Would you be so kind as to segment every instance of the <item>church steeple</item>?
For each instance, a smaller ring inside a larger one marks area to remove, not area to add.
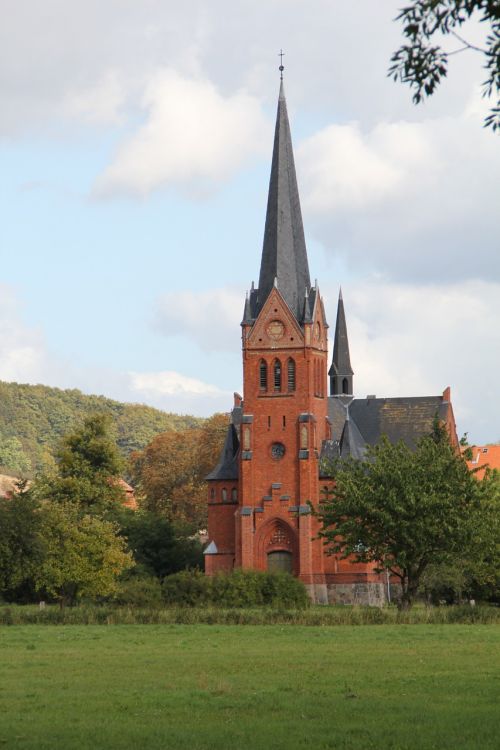
[[[340,289],[339,295],[334,340],[334,346],[332,364],[329,371],[330,381],[330,394],[333,396],[353,396],[353,371],[351,367],[346,323],[342,292]]]
[[[281,80],[276,123],[262,256],[258,289],[254,291],[251,301],[253,317],[257,317],[272,288],[276,286],[299,322],[302,323],[305,296],[311,289],[305,240],[294,161],[291,136],[283,84]]]

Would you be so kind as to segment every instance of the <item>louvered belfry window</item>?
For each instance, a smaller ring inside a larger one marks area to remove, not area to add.
[[[259,367],[259,380],[260,390],[267,390],[267,364],[265,360],[261,360]]]
[[[281,391],[281,363],[277,358],[274,362],[274,391]]]
[[[295,391],[296,387],[296,368],[294,359],[289,358],[287,365],[287,372],[288,392]]]

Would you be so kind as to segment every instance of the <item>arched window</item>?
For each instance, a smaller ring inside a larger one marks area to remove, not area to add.
[[[260,390],[267,391],[267,363],[262,358],[259,365],[259,382]]]
[[[347,378],[343,378],[342,383],[342,393],[346,395],[350,394],[349,393],[348,380]]]
[[[235,487],[233,487],[231,491],[231,500],[233,501],[237,501],[238,497],[237,496],[237,488]]]
[[[295,391],[296,387],[296,372],[295,361],[290,357],[287,364],[287,377],[288,391],[290,392]]]
[[[212,487],[210,490],[210,497],[212,500],[215,499],[215,489]]]
[[[221,492],[221,498],[222,502],[226,502],[227,500],[227,489],[225,488],[223,488]]]
[[[281,391],[281,363],[277,358],[274,362],[273,370],[274,376],[274,391]]]

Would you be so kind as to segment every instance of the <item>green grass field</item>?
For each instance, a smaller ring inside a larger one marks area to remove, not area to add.
[[[500,627],[492,625],[383,626],[347,627],[180,625],[65,626],[29,625],[0,628],[0,747],[40,750],[57,748],[215,750],[321,748],[389,749],[404,748],[471,748],[483,750],[500,747]]]

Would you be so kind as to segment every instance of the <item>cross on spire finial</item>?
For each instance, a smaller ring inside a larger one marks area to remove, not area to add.
[[[280,49],[280,53],[278,53],[278,55],[280,58],[280,64],[279,68],[280,72],[280,79],[283,80],[283,72],[284,68],[283,61],[283,57],[285,54],[282,49]]]

